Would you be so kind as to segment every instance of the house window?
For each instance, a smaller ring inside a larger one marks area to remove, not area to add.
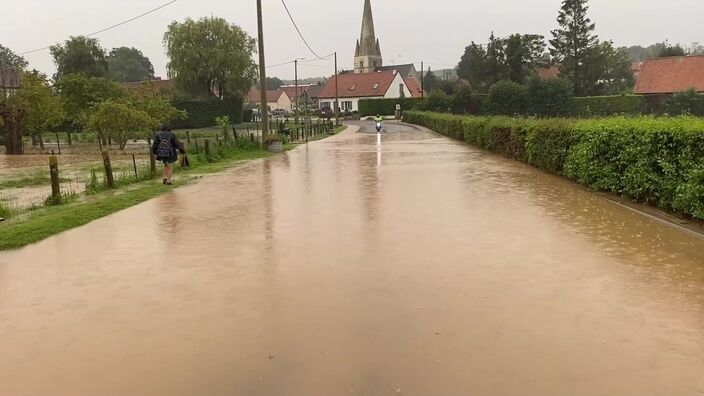
[[[352,109],[352,101],[342,101],[341,104],[342,110],[345,111],[351,111]]]
[[[321,101],[320,104],[320,108],[323,110],[331,109],[331,102],[323,101]]]
[[[363,69],[364,67],[364,62],[362,59],[360,62],[360,69]]]

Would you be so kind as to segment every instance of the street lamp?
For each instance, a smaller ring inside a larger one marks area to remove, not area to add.
[[[297,69],[298,61],[300,60],[304,60],[307,58],[297,58],[294,60],[295,68],[295,90],[294,99],[296,103],[295,112],[295,125],[297,126],[299,122],[299,107],[300,101],[298,91],[298,80]]]

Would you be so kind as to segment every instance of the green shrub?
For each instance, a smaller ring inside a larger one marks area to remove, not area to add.
[[[13,214],[12,210],[1,201],[0,202],[0,218],[10,218]]]
[[[463,116],[412,111],[404,113],[404,120],[427,127],[437,132],[533,165],[544,170],[563,175],[598,190],[611,192],[704,220],[704,119],[689,117],[644,117],[572,120],[568,119],[541,119],[498,117]]]
[[[421,102],[422,98],[394,98],[392,99],[364,99],[359,101],[359,112],[362,117],[380,114],[381,115],[395,115],[396,105],[400,103],[402,111],[412,110],[416,105]]]
[[[571,100],[572,115],[580,117],[606,116],[621,115],[630,115],[635,116],[649,113],[646,98],[642,96],[628,95],[619,95],[617,96],[576,97]]]
[[[526,87],[512,81],[499,81],[490,88],[487,100],[487,105],[486,109],[489,114],[498,115],[516,115],[525,114],[528,109],[528,91]]]
[[[473,106],[474,100],[474,96],[470,88],[458,88],[453,94],[450,99],[450,111],[454,114],[470,114]]]
[[[530,81],[528,88],[528,93],[530,102],[529,107],[531,113],[543,117],[556,117],[569,115],[571,111],[571,101],[574,95],[574,86],[570,80],[557,78],[559,79],[542,80],[537,78]]]
[[[437,90],[430,93],[425,99],[417,103],[414,109],[422,111],[445,112],[449,112],[452,102],[451,104],[452,99],[449,95],[442,91]]]
[[[215,126],[215,117],[228,116],[236,124],[242,123],[243,114],[243,103],[241,99],[230,100],[226,101],[215,98],[203,100],[174,100],[171,104],[179,110],[185,110],[189,116],[186,119],[173,122],[172,128],[177,129],[194,129]]]
[[[665,99],[662,104],[663,110],[666,113],[673,116],[684,115],[704,116],[704,95],[699,93],[693,88],[690,90],[678,93],[669,98]]]

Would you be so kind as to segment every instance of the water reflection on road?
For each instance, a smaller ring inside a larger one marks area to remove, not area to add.
[[[704,386],[704,240],[630,211],[557,177],[413,128],[388,124],[379,147],[376,135],[347,132],[267,160],[249,163],[173,193],[16,252],[0,254],[0,395],[195,395],[466,395],[566,394],[573,395],[700,395]]]

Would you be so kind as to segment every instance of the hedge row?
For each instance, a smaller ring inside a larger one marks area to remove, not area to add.
[[[580,117],[602,116],[623,115],[632,115],[634,116],[651,113],[645,96],[627,95],[620,95],[618,96],[571,97],[571,103],[572,115]]]
[[[405,121],[425,126],[437,132],[527,163],[547,171],[562,175],[598,190],[611,192],[704,220],[704,120],[690,117],[664,118],[645,117],[631,118],[619,117],[604,119],[574,120],[562,119],[532,119],[505,117],[461,116],[414,111],[403,114]]]
[[[241,123],[243,118],[243,103],[241,99],[235,100],[225,101],[217,99],[208,99],[206,100],[173,100],[172,105],[181,110],[185,110],[188,114],[188,118],[184,120],[175,121],[172,126],[176,129],[192,129],[208,127],[216,125],[215,120],[216,117],[227,116],[235,123]]]
[[[381,115],[395,115],[396,104],[401,104],[402,111],[410,110],[423,99],[420,98],[395,98],[391,99],[364,99],[359,101],[359,112],[362,117],[380,114]]]

